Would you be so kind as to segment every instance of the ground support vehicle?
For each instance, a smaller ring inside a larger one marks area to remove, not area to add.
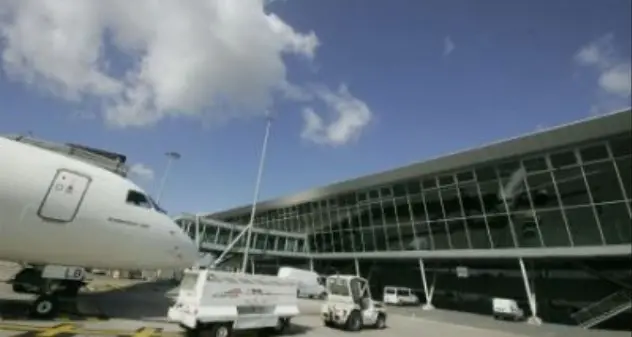
[[[383,304],[372,299],[368,282],[366,279],[352,275],[334,275],[328,277],[326,281],[327,299],[321,308],[321,316],[324,324],[329,327],[340,327],[348,331],[359,331],[367,327],[371,328],[382,329],[386,328],[386,324],[387,314]]]
[[[219,337],[229,337],[239,330],[258,330],[271,334],[278,334],[283,332],[289,327],[291,318],[299,314],[298,303],[296,296],[297,285],[295,281],[281,279],[275,276],[255,275],[207,270],[186,270],[181,281],[178,296],[175,303],[168,311],[169,320],[180,324],[186,331],[188,336]]]

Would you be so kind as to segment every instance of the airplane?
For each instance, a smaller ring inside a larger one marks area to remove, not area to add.
[[[22,263],[24,267],[14,276],[13,290],[19,292],[36,292],[38,296],[30,308],[34,316],[47,317],[56,315],[62,300],[73,301],[84,283],[87,268],[134,270],[139,269],[174,269],[181,270],[193,266],[198,257],[198,251],[194,242],[152,199],[143,189],[124,177],[99,166],[18,140],[0,137],[0,260]]]

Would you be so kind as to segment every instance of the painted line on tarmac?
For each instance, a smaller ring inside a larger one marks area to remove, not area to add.
[[[114,329],[93,329],[83,328],[80,324],[64,323],[51,326],[33,325],[10,323],[0,323],[0,331],[15,331],[19,333],[9,337],[63,337],[86,336],[107,336],[130,337],[178,337],[183,336],[181,332],[174,331],[164,332],[162,328],[146,327],[142,327],[134,331],[130,330]]]
[[[426,318],[422,317],[398,314],[395,315],[405,318],[410,320],[423,322],[437,325],[448,326],[468,331],[487,332],[503,333],[509,336],[524,337],[524,335],[516,333],[498,329],[491,328],[477,327],[469,325],[462,324],[439,320],[434,320],[430,318]]]

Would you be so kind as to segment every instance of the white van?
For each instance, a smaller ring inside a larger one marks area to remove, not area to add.
[[[323,284],[324,279],[315,272],[291,267],[280,267],[277,276],[282,279],[295,280],[298,284],[297,297],[319,298],[322,299],[326,297],[326,290]]]
[[[383,293],[383,301],[385,304],[400,305],[419,305],[419,298],[413,293],[411,289],[406,287],[386,286]]]
[[[516,301],[513,299],[497,298],[493,298],[492,303],[493,317],[496,319],[510,319],[516,321],[524,319],[524,311],[518,306]]]

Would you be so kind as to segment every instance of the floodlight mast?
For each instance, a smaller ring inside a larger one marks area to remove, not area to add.
[[[175,152],[171,151],[164,154],[168,158],[165,170],[161,179],[161,180],[157,193],[156,198],[156,202],[159,203],[163,192],[164,187],[172,165],[173,161],[181,158],[181,155],[177,152]]]
[[[254,227],[254,222],[259,196],[261,181],[264,168],[267,151],[268,141],[270,135],[270,131],[273,118],[270,113],[266,113],[266,125],[259,165],[255,185],[253,201],[249,223],[233,240],[213,263],[213,267],[221,263],[225,256],[246,233],[246,244],[244,248],[241,270],[242,274],[246,272],[249,251],[253,225]]]

